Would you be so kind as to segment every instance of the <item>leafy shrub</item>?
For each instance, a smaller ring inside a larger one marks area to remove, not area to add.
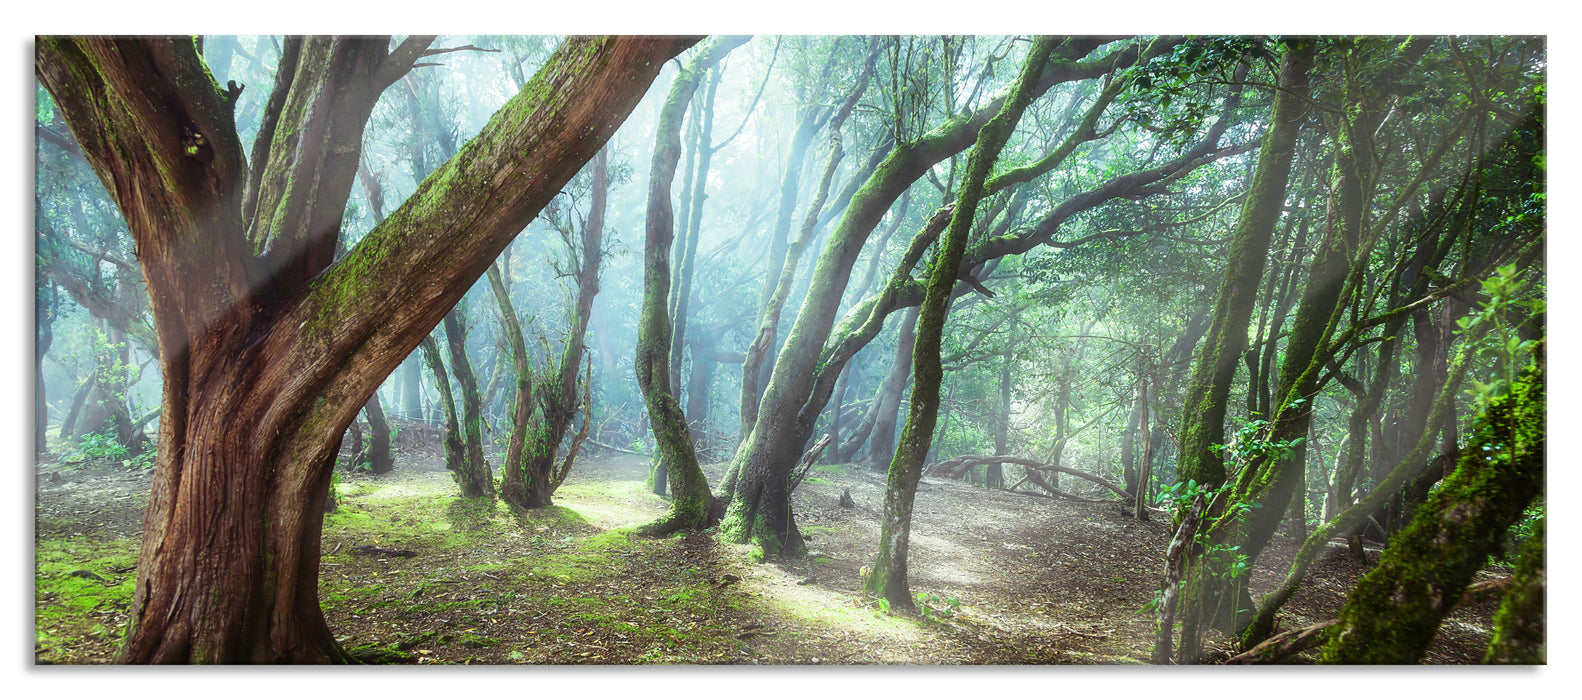
[[[125,459],[129,454],[129,450],[118,442],[114,435],[107,433],[92,433],[82,437],[76,449],[63,456],[62,461],[69,462],[81,462],[86,460],[103,458],[121,460]]]

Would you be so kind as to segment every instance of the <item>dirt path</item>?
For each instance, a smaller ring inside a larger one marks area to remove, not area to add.
[[[338,488],[342,507],[326,519],[321,595],[326,615],[343,644],[373,658],[420,663],[1126,664],[1146,662],[1152,641],[1151,617],[1140,610],[1155,596],[1168,532],[1163,522],[1136,522],[1114,505],[1038,499],[929,477],[920,484],[912,533],[911,588],[928,609],[924,616],[887,614],[861,592],[861,570],[875,554],[884,475],[854,465],[821,466],[796,490],[793,506],[810,546],[808,558],[758,564],[750,547],[718,543],[712,535],[652,540],[629,536],[629,529],[660,516],[666,503],[642,489],[648,458],[628,455],[582,459],[556,496],[556,509],[514,514],[502,505],[463,501],[433,449],[408,448],[388,476],[344,475]],[[111,660],[128,601],[149,476],[109,465],[63,466],[40,465],[36,479],[38,660],[56,663],[103,663]],[[1311,574],[1308,585],[1287,607],[1288,626],[1330,619],[1364,568],[1336,549]],[[1481,655],[1495,604],[1465,608],[1445,624],[1429,662],[1474,663]],[[1295,543],[1281,538],[1255,569],[1255,593],[1282,577]],[[359,554],[367,546],[411,551],[412,557]],[[848,488],[856,506],[842,509],[837,500]],[[723,464],[706,468],[717,484]],[[103,580],[70,575],[86,569]]]

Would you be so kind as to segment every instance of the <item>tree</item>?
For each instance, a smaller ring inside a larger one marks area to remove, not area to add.
[[[328,662],[349,660],[328,629],[317,601],[320,519],[341,434],[379,384],[457,302],[499,252],[620,125],[665,61],[695,39],[571,38],[530,82],[461,152],[427,178],[412,196],[338,262],[333,257],[368,115],[378,95],[424,56],[432,37],[409,37],[392,48],[386,38],[288,38],[252,157],[245,160],[231,111],[242,87],[216,85],[191,37],[142,39],[39,37],[34,72],[55,100],[90,163],[126,216],[149,290],[165,382],[157,457],[128,635],[119,659],[124,662]]]
[[[1503,535],[1542,488],[1546,440],[1545,423],[1546,389],[1541,346],[1537,347],[1537,359],[1503,395],[1490,401],[1454,472],[1382,556],[1380,562],[1351,592],[1321,656],[1326,663],[1413,663],[1421,661],[1446,612],[1455,605],[1476,572],[1501,545]]]
[[[590,211],[581,228],[579,246],[572,244],[570,223],[556,220],[574,261],[577,290],[567,335],[558,362],[547,363],[542,374],[547,380],[535,395],[531,368],[520,322],[510,299],[509,285],[497,264],[489,268],[488,277],[501,312],[515,370],[517,390],[506,460],[502,467],[502,493],[507,503],[529,509],[551,505],[553,493],[566,477],[582,443],[586,439],[592,407],[589,398],[591,377],[584,381],[580,404],[585,417],[582,429],[573,440],[564,459],[557,464],[558,451],[578,407],[578,370],[582,368],[586,333],[599,285],[600,266],[603,255],[604,218],[609,184],[608,153],[607,148],[593,158]],[[539,412],[534,414],[535,398]]]
[[[1312,45],[1298,40],[1288,46],[1280,71],[1279,84],[1270,113],[1270,126],[1259,149],[1258,163],[1227,253],[1227,262],[1206,341],[1196,356],[1185,399],[1177,477],[1217,486],[1225,481],[1224,461],[1211,445],[1223,443],[1226,407],[1236,366],[1247,345],[1247,330],[1274,228],[1283,207],[1297,135],[1306,117],[1305,97],[1314,53]]]
[[[866,591],[883,596],[893,608],[910,609],[914,607],[907,579],[907,560],[912,509],[916,488],[932,439],[939,406],[939,390],[943,375],[940,357],[940,344],[952,292],[969,233],[989,172],[1033,96],[1032,86],[1057,43],[1050,36],[1035,39],[1016,83],[998,113],[978,133],[952,217],[931,267],[928,287],[919,313],[913,363],[913,389],[908,416],[899,446],[888,473],[878,556],[865,584]]]
[[[931,167],[971,145],[978,132],[1005,102],[1003,93],[974,111],[955,116],[943,124],[890,151],[871,176],[857,190],[834,229],[830,231],[811,275],[820,282],[809,290],[775,362],[775,369],[759,403],[753,428],[746,433],[731,462],[728,483],[735,484],[722,530],[735,541],[756,541],[767,554],[799,554],[804,546],[788,507],[788,472],[811,435],[813,420],[821,413],[841,369],[861,343],[851,343],[840,351],[839,361],[830,361],[824,350],[839,311],[841,298],[863,244],[895,200]],[[1046,65],[1032,91],[1035,98],[1059,82],[1101,75],[1138,57],[1140,47],[1128,46],[1089,62],[1076,61],[1106,42],[1101,36],[1067,39],[1059,50],[1059,60]],[[884,316],[894,308],[884,308],[866,329],[862,344],[877,334]],[[925,238],[936,237],[949,217],[936,214],[937,227],[925,227]],[[819,376],[824,377],[819,400],[810,403]],[[886,285],[887,296],[892,297],[901,291],[898,285]],[[926,242],[909,261],[915,266],[926,248]]]
[[[645,242],[643,297],[636,353],[636,373],[661,459],[667,466],[672,501],[669,513],[644,531],[657,536],[679,529],[701,530],[717,523],[722,511],[699,464],[691,434],[671,383],[668,364],[672,329],[667,300],[670,282],[670,250],[674,235],[673,208],[670,191],[680,153],[681,118],[704,72],[728,52],[746,41],[749,37],[716,38],[706,45],[680,70],[661,109],[656,128],[656,140],[649,184]]]

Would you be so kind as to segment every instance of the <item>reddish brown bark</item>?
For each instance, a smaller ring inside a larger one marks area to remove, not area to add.
[[[422,183],[412,197],[338,262],[331,261],[368,111],[383,89],[410,69],[429,43],[426,37],[410,38],[389,52],[387,38],[312,38],[289,40],[249,174],[231,112],[238,89],[223,92],[213,81],[189,38],[38,37],[35,74],[54,98],[88,160],[124,212],[148,283],[164,380],[159,446],[123,662],[290,663],[348,661],[328,629],[317,600],[321,516],[340,436],[377,386],[456,303],[507,243],[613,133],[664,63],[693,39],[569,38],[528,87],[510,101],[459,154]]]

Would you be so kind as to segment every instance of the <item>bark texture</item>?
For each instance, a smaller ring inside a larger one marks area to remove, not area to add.
[[[1377,566],[1354,588],[1339,616],[1339,623],[1322,653],[1324,663],[1416,664],[1422,659],[1445,614],[1456,604],[1474,575],[1501,546],[1506,531],[1543,489],[1546,391],[1545,369],[1541,360],[1529,367],[1507,393],[1490,401],[1453,472],[1421,508],[1407,528],[1394,538]]]
[[[913,362],[913,388],[908,416],[899,446],[888,471],[878,554],[865,585],[866,592],[884,597],[893,608],[914,609],[908,581],[908,554],[912,509],[918,481],[930,448],[939,408],[939,394],[943,377],[941,343],[952,290],[979,202],[983,198],[988,174],[1033,96],[1033,83],[1056,45],[1052,37],[1039,37],[1034,41],[1018,79],[1000,111],[978,132],[950,223],[931,267],[929,281],[919,316]]]
[[[693,39],[575,38],[567,40],[528,86],[506,104],[460,154],[435,171],[402,206],[338,261],[333,259],[367,116],[381,92],[413,67],[432,37],[411,37],[394,47],[384,38],[288,38],[252,158],[244,158],[231,111],[240,88],[222,89],[213,81],[191,38],[44,37],[37,39],[35,71],[128,223],[148,286],[164,378],[159,447],[122,662],[290,663],[347,661],[325,622],[317,600],[320,530],[325,499],[341,435],[374,390],[482,274],[488,263],[610,136],[665,62]]]

